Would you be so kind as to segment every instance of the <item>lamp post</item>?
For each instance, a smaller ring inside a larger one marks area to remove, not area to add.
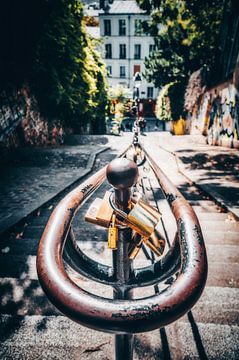
[[[142,78],[140,73],[138,72],[136,72],[133,78],[134,88],[136,88],[136,95],[137,111],[136,119],[138,122],[139,118],[139,100],[140,102],[139,95],[139,89],[141,85],[142,81]]]

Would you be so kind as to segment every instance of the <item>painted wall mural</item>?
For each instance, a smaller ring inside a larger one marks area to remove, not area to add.
[[[201,98],[199,105],[195,107],[192,113],[192,120],[191,133],[201,133],[206,136],[209,144],[214,145],[226,146],[228,147],[239,148],[239,92],[232,83],[224,83],[219,86],[205,92]]]

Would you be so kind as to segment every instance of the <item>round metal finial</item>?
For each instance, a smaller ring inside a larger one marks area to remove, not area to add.
[[[107,178],[109,182],[114,188],[119,189],[126,189],[131,187],[136,183],[139,173],[138,175],[138,170],[137,165],[133,162],[125,158],[117,158],[112,161],[108,166],[106,172]]]

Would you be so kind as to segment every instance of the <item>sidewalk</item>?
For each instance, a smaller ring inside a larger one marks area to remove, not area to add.
[[[16,223],[49,200],[71,184],[79,180],[90,172],[93,166],[96,155],[105,150],[110,148],[117,153],[120,147],[123,148],[125,141],[120,145],[114,136],[72,136],[67,142],[72,146],[62,146],[51,148],[32,148],[28,147],[15,150],[5,164],[0,164],[0,170],[1,174],[0,181],[0,233]],[[128,142],[130,140],[124,139]]]
[[[208,145],[202,141],[202,137],[188,135],[182,136],[173,136],[169,133],[158,133],[155,140],[160,147],[169,152],[174,154],[178,164],[179,170],[193,182],[198,185],[218,202],[238,217],[239,217],[239,150],[222,147]]]

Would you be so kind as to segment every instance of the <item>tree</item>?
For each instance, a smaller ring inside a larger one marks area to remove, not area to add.
[[[160,120],[169,121],[173,120],[174,121],[178,120],[180,117],[184,117],[185,113],[184,106],[184,98],[182,95],[185,91],[185,81],[177,81],[168,84],[163,87],[160,92],[157,99],[156,108],[156,115]]]
[[[150,54],[145,63],[146,67],[146,76],[149,81],[153,81],[155,86],[159,87],[173,81],[179,81],[189,77],[191,73],[203,66],[209,69],[215,60],[216,46],[220,27],[220,23],[222,15],[223,5],[221,0],[206,0],[202,2],[197,0],[183,0],[179,1],[173,0],[137,0],[140,6],[150,14],[150,20],[144,25],[145,31],[152,35],[155,41],[156,50]]]
[[[96,119],[99,114],[99,121],[102,121],[105,113],[104,105],[107,101],[107,94],[105,88],[106,84],[105,80],[106,74],[104,67],[99,55],[95,49],[93,41],[87,34],[85,24],[83,20],[83,9],[81,3],[76,0],[71,0],[67,2],[63,0],[58,0],[58,5],[54,10],[46,25],[41,40],[37,49],[37,59],[34,68],[35,84],[37,85],[34,89],[37,95],[42,110],[53,117],[60,116],[66,124],[71,126],[77,130],[84,126],[92,120],[94,124],[93,128],[96,129]],[[100,89],[101,91],[100,97],[98,95]],[[100,111],[97,111],[97,107],[100,107]],[[50,55],[48,49],[51,49]]]
[[[27,84],[38,100],[41,113],[48,119],[60,119],[68,126],[72,127],[76,130],[80,130],[89,123],[95,131],[103,132],[107,102],[107,88],[105,67],[98,53],[95,49],[95,42],[87,35],[83,14],[83,6],[79,0],[37,0],[33,2],[29,0],[2,2],[0,6],[0,34],[2,42],[1,52],[5,55],[0,58],[0,90],[17,89]]]

